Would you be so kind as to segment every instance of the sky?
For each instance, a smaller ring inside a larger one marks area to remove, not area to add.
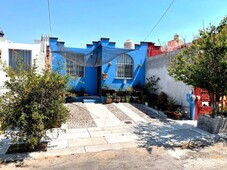
[[[12,42],[23,43],[32,43],[36,40],[40,39],[42,35],[47,36],[57,37],[60,41],[64,41],[66,46],[71,47],[76,47],[85,48],[87,43],[88,44],[98,40],[103,37],[110,38],[110,41],[116,42],[116,47],[123,47],[124,42],[129,39],[133,40],[137,44],[143,41],[153,42],[157,45],[165,45],[168,41],[173,39],[174,34],[179,34],[181,39],[187,42],[192,41],[193,37],[198,34],[198,30],[209,25],[209,23],[217,25],[227,14],[227,0],[113,0],[49,0],[50,8],[50,19],[49,21],[48,0],[0,0],[0,28],[5,32],[5,37]],[[158,22],[168,7],[173,1],[173,3],[160,22],[150,34],[150,32]]]

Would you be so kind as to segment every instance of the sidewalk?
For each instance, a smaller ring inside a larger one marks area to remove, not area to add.
[[[121,121],[102,104],[86,103],[85,106],[96,123],[97,127],[86,128],[68,129],[67,124],[64,124],[60,129],[56,129],[52,132],[47,132],[50,139],[47,152],[35,152],[27,154],[26,157],[34,158],[52,156],[72,154],[77,153],[94,152],[106,150],[113,150],[134,147],[147,147],[155,145],[158,146],[174,146],[180,142],[186,142],[196,140],[211,140],[217,137],[195,127],[196,125],[196,121],[176,121],[170,120],[166,122],[159,121],[158,119],[152,119],[152,123],[146,120],[136,113],[128,108],[123,104],[115,104],[117,108],[121,110],[131,118],[136,123],[127,124]],[[1,137],[2,144],[0,147],[0,154],[1,159],[5,159],[8,157],[12,157],[12,155],[5,155],[9,141]],[[26,154],[16,154],[16,155],[20,157]]]

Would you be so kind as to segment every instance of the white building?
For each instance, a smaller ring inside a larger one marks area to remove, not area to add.
[[[0,31],[0,57],[1,61],[6,63],[8,65],[6,66],[11,66],[15,68],[17,67],[16,60],[18,55],[27,65],[33,66],[35,60],[37,67],[38,65],[38,70],[36,71],[40,72],[45,68],[45,64],[46,48],[48,41],[46,41],[46,38],[41,37],[41,40],[35,40],[33,44],[16,43],[10,42],[6,37],[5,39],[4,35],[2,31]],[[0,93],[4,92],[6,90],[3,86],[6,79],[5,73],[4,73],[1,68],[0,73]]]

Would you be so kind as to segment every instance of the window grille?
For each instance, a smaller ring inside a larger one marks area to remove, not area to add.
[[[117,59],[117,62],[116,67],[117,65],[116,72],[116,77],[119,78],[133,78],[133,70],[134,62],[131,56],[130,56],[126,54],[124,54],[120,55]]]
[[[84,77],[85,72],[84,70],[84,66],[79,65],[72,61],[68,59],[66,59],[66,66],[67,74],[69,74],[69,75],[77,77],[77,76],[80,77]]]
[[[9,66],[10,66],[15,70],[17,70],[19,65],[18,65],[20,61],[23,65],[23,68],[26,69],[29,67],[31,67],[31,62],[32,54],[31,50],[23,50],[13,49],[9,49]]]

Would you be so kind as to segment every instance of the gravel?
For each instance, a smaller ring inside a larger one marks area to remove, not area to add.
[[[131,118],[122,111],[115,106],[116,105],[110,104],[106,104],[108,105],[105,105],[108,110],[116,116],[119,120],[124,122],[129,121],[130,122],[134,122]]]
[[[70,117],[68,121],[68,127],[69,129],[78,128],[84,128],[93,127],[97,127],[96,124],[93,119],[90,115],[89,111],[88,111],[83,103],[82,103],[76,102],[78,103],[67,103],[66,105],[67,107],[70,111]]]
[[[97,127],[96,123],[94,121],[89,112],[83,103],[77,102],[75,103],[67,103],[66,105],[69,110],[70,110],[70,117],[68,121],[68,128],[71,129],[76,128],[80,128]],[[146,108],[147,107],[143,105],[138,103],[124,103],[124,105],[145,119],[151,122],[152,121],[159,121],[155,119],[158,118],[159,118],[158,115],[154,113],[150,110]],[[106,108],[113,114],[121,121],[126,123],[129,122],[134,122],[131,118],[113,104],[105,104]]]

